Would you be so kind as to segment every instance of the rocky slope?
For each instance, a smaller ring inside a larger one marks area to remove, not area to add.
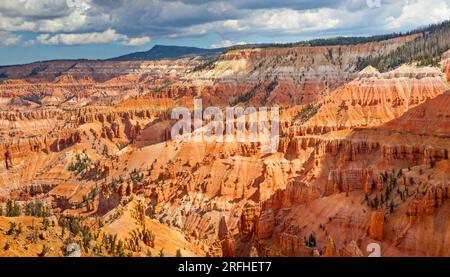
[[[443,229],[448,223],[448,193],[449,185],[448,174],[449,128],[448,119],[450,111],[448,105],[450,94],[446,93],[417,106],[401,117],[379,127],[355,130],[351,132],[334,132],[320,139],[301,137],[295,140],[300,149],[296,150],[295,157],[310,147],[315,148],[314,163],[309,173],[294,179],[290,185],[263,203],[261,214],[256,220],[255,243],[261,244],[261,238],[270,250],[280,249],[281,255],[315,255],[314,250],[317,249],[319,254],[336,256],[348,254],[347,249],[351,243],[357,255],[366,252],[366,246],[371,242],[380,241],[383,255],[418,256],[424,255],[441,256],[448,256],[448,233]],[[435,231],[442,240],[431,240]],[[330,237],[335,251],[330,252]],[[435,227],[426,231],[427,223]],[[425,243],[413,242],[414,238]],[[310,243],[311,235],[314,239],[314,244]]]
[[[99,82],[105,81],[115,77],[131,74],[140,75],[172,76],[183,75],[189,70],[201,62],[190,59],[179,59],[181,60],[169,61],[162,60],[152,61],[98,61],[76,60],[67,60],[42,62],[38,62],[26,65],[8,66],[0,67],[0,74],[9,79],[27,79],[41,81],[42,79],[52,81],[62,75],[68,75],[77,78],[92,78]]]
[[[410,109],[420,104],[441,94],[449,88],[445,75],[436,68],[426,67],[422,67],[402,66],[392,71],[381,74],[375,69],[369,67],[359,73],[359,77],[339,88],[312,106],[318,110],[316,114],[301,126],[307,132],[325,132],[331,130],[351,129],[352,128],[379,125],[386,122],[401,116]]]
[[[234,86],[234,91],[224,88],[221,94],[227,95],[231,93],[234,99],[233,104],[242,102],[254,105],[278,104],[287,105],[308,103],[316,99],[322,94],[353,78],[358,60],[377,53],[386,53],[415,38],[414,35],[378,42],[374,42],[357,45],[343,46],[295,47],[278,48],[272,47],[261,49],[240,49],[228,51],[222,55],[213,63],[209,64],[190,74],[190,78],[197,83],[204,79],[207,84],[212,81]],[[242,83],[250,88],[241,89]],[[242,90],[246,94],[239,94]]]

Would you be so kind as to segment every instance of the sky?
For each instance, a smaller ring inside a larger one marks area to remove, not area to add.
[[[0,65],[18,64],[53,59],[105,59],[133,52],[150,50],[155,44],[190,46],[209,48],[223,47],[249,43],[281,43],[339,36],[365,36],[405,31],[450,19],[450,0],[259,0],[76,0],[0,0]]]

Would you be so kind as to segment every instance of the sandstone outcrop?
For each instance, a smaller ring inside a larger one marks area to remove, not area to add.
[[[225,217],[222,217],[220,220],[219,227],[219,231],[218,235],[221,242],[222,250],[222,256],[225,257],[233,257],[235,256],[236,248],[235,242],[228,229],[228,226]]]
[[[303,125],[300,132],[312,134],[321,134],[335,130],[339,130],[359,127],[376,126],[387,122],[395,118],[402,116],[405,112],[414,107],[445,92],[449,87],[447,82],[441,71],[434,68],[417,68],[405,66],[386,73],[369,76],[365,73],[360,77],[342,86],[323,99],[319,104],[318,112]]]
[[[253,238],[255,230],[255,225],[258,221],[260,210],[258,206],[254,204],[253,204],[248,203],[244,208],[240,217],[239,227],[239,231],[241,240],[245,242],[250,240]]]
[[[335,257],[337,256],[337,252],[336,248],[335,243],[332,237],[328,237],[327,242],[328,240],[328,242],[325,249],[323,256],[326,257]]]
[[[383,240],[384,228],[384,216],[381,210],[376,210],[378,211],[373,212],[371,216],[369,234],[370,238],[374,240],[381,241]]]
[[[340,254],[341,257],[363,257],[363,254],[355,241],[351,241],[345,248],[341,249]]]

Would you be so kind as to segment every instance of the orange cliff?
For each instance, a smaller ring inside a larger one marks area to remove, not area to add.
[[[185,79],[190,81],[192,85],[196,87],[200,94],[213,103],[234,105],[245,104],[260,106],[277,104],[282,105],[293,105],[309,103],[318,99],[332,89],[354,78],[355,65],[358,60],[375,54],[386,53],[407,42],[412,40],[417,36],[413,35],[380,42],[369,43],[353,46],[296,47],[288,47],[278,48],[274,47],[264,48],[230,50],[219,56],[217,60],[207,66],[199,68],[189,73]]]
[[[375,126],[387,122],[402,115],[408,110],[429,99],[434,98],[447,90],[449,86],[441,72],[434,68],[419,68],[403,66],[395,70],[382,74],[372,68],[367,68],[360,73],[360,77],[344,85],[316,104],[318,112],[299,129],[306,133],[325,132],[332,130],[351,129],[349,128]]]

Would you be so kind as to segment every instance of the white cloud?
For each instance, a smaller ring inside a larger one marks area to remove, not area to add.
[[[235,42],[246,36],[256,35],[268,41],[284,40],[283,36],[294,36],[300,40],[320,36],[381,34],[393,31],[408,30],[450,18],[450,0],[382,0],[379,8],[370,8],[364,0],[279,0],[275,1],[265,0],[216,0],[212,1],[190,0],[80,0],[81,8],[67,5],[67,0],[24,0],[18,1],[0,0],[0,31],[7,32],[12,35],[18,32],[29,32],[35,34],[50,34],[42,43],[69,45],[96,43],[114,43],[132,46],[146,44],[153,38],[172,38],[198,36],[213,33]],[[7,43],[12,43],[12,37]]]
[[[258,12],[250,23],[253,26],[269,30],[277,30],[296,33],[324,30],[335,28],[339,25],[341,12],[330,9],[324,9],[300,11],[289,9],[282,9],[280,10],[273,10]]]
[[[238,45],[244,45],[248,43],[244,42],[245,41],[236,42],[229,40],[224,40],[220,43],[213,44],[209,47],[214,48],[224,48],[233,46]]]
[[[85,6],[85,9],[71,8],[68,7],[66,0],[28,0],[18,1],[0,0],[0,30],[16,32],[20,31],[29,32],[47,32],[51,33],[60,32],[69,32],[78,31],[84,29],[91,20],[91,18],[86,12],[89,6]]]
[[[206,34],[211,31],[223,34],[241,33],[246,34],[259,34],[276,33],[280,35],[293,34],[302,34],[329,30],[338,27],[341,23],[341,19],[351,16],[344,11],[328,9],[306,10],[301,11],[282,8],[283,9],[260,10],[256,10],[250,13],[246,18],[230,20],[219,21],[186,27],[183,31],[173,35],[175,37]]]
[[[243,29],[243,28],[240,24],[239,20],[225,20],[222,25],[226,28],[231,30],[235,30],[238,31]]]
[[[19,44],[21,41],[22,37],[18,35],[12,34],[8,32],[2,31],[0,31],[0,45],[5,46],[9,46]]]
[[[71,46],[75,45],[96,44],[116,43],[129,46],[137,46],[149,43],[151,39],[147,36],[134,38],[130,38],[126,35],[117,33],[114,29],[110,28],[103,32],[95,32],[75,34],[59,34],[51,36],[50,34],[42,34],[37,36],[36,40],[38,43],[50,45],[62,45]]]
[[[411,1],[411,0],[402,6],[401,15],[396,17],[394,16],[390,16],[386,18],[386,27],[389,29],[401,28],[400,27],[409,25],[416,26],[420,26],[430,24],[439,23],[450,18],[450,5],[449,1],[441,0],[430,1],[428,0],[419,0]]]
[[[142,37],[132,38],[127,39],[121,43],[122,45],[129,46],[138,46],[146,44],[150,42],[151,40],[151,38],[147,36]]]

